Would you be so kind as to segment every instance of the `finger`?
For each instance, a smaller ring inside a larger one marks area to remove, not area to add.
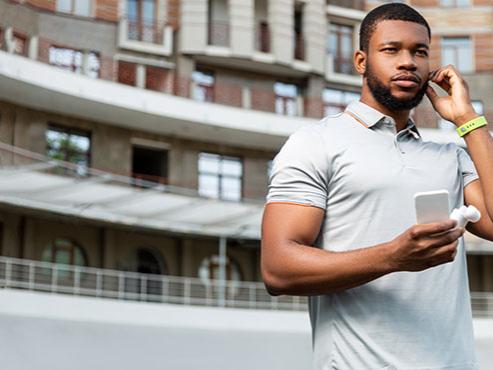
[[[429,246],[430,248],[439,249],[443,247],[451,244],[457,241],[464,233],[464,228],[455,228],[443,233],[436,235],[432,235],[427,238],[430,242]]]
[[[440,97],[439,96],[433,88],[429,85],[426,90],[426,94],[433,106],[435,106],[435,104]]]
[[[454,220],[450,219],[445,221],[441,222],[425,224],[420,224],[415,226],[414,230],[414,234],[418,237],[423,237],[430,236],[434,234],[442,233],[448,231],[452,229],[456,226],[457,222]]]

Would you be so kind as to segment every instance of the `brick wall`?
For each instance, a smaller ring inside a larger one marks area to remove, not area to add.
[[[56,7],[56,0],[27,0],[26,3],[35,7],[46,10],[51,11],[55,11]]]
[[[441,37],[439,36],[432,36],[430,48],[430,67],[431,69],[435,69],[441,66]]]
[[[231,82],[216,81],[214,87],[214,101],[217,103],[233,106],[240,107],[242,106],[242,87],[238,84],[234,84]]]
[[[439,7],[440,5],[440,1],[438,0],[411,0],[410,3],[411,6],[416,7]]]
[[[95,17],[102,20],[117,22],[118,20],[118,0],[97,0],[95,10]]]
[[[168,22],[173,28],[173,29],[177,29],[179,27],[180,7],[180,0],[168,0],[168,12],[167,16]]]
[[[135,86],[136,82],[136,64],[127,62],[119,61],[118,64],[118,77],[117,81],[120,83],[125,84],[132,86]]]
[[[146,66],[146,89],[163,92],[167,91],[167,80],[168,78],[166,69],[157,67],[150,66]]]
[[[493,70],[493,60],[492,56],[493,52],[493,34],[489,33],[487,34],[479,34],[473,35],[473,41],[475,53],[475,64],[477,72],[488,71]]]
[[[474,6],[492,6],[493,4],[493,0],[474,0],[473,3]]]

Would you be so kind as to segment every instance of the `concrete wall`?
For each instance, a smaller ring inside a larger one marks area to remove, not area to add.
[[[4,370],[88,370],[133,370],[138,369],[209,370],[249,370],[253,369],[290,370],[309,369],[311,359],[309,321],[306,313],[225,309],[159,304],[144,304],[3,290],[0,293],[0,367]]]
[[[176,370],[245,370],[258,369],[281,370],[311,369],[311,345],[310,326],[307,313],[295,312],[227,309],[129,302],[9,290],[0,290],[0,365],[3,370],[84,370],[88,369],[97,370],[171,369]],[[474,319],[476,349],[481,370],[489,370],[493,361],[493,319]]]

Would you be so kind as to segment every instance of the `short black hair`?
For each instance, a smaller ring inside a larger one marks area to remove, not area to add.
[[[370,39],[374,32],[379,22],[386,20],[397,20],[413,22],[417,23],[426,27],[428,31],[428,35],[431,41],[431,31],[427,21],[425,20],[423,16],[410,6],[402,3],[389,3],[377,7],[372,10],[366,15],[361,24],[359,36],[360,38],[360,50],[367,52],[368,50]]]

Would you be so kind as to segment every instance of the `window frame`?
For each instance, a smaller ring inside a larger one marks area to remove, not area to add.
[[[244,195],[244,158],[239,156],[227,155],[206,151],[200,151],[197,161],[198,185],[198,192],[201,196],[213,199],[235,202],[239,202],[243,199]],[[219,167],[224,159],[231,159],[238,160],[241,166],[241,173],[239,177],[237,177],[230,175],[224,175],[222,172],[222,168],[220,167],[218,173],[205,171],[201,171],[200,166],[200,157],[202,154],[215,156],[219,156]],[[213,197],[206,195],[201,191],[200,186],[200,181],[201,175],[212,176],[216,176],[218,180],[217,197]],[[222,185],[222,179],[224,178],[239,179],[240,190],[239,199],[230,199],[224,196]]]
[[[356,25],[353,23],[349,23],[335,19],[334,20],[330,20],[328,29],[327,40],[327,48],[326,53],[333,58],[333,68],[332,72],[344,75],[357,75],[353,63],[353,53],[356,47],[355,42]],[[344,37],[348,37],[351,44],[351,51],[348,56],[343,56],[341,46]],[[329,45],[333,34],[336,38],[335,55],[329,47]],[[351,71],[350,73],[345,72],[342,67],[343,64],[348,65]],[[348,28],[352,31],[344,31],[343,28]]]
[[[45,135],[46,143],[46,153],[48,153],[50,149],[56,149],[51,147],[46,136],[49,130],[54,131],[66,134],[70,137],[71,136],[81,136],[89,138],[89,147],[86,155],[87,159],[87,170],[91,167],[92,157],[92,149],[93,145],[92,140],[92,135],[91,131],[62,125],[55,123],[49,122]],[[69,154],[72,152],[65,150],[63,151],[64,155],[62,161],[70,163],[77,164],[67,159]],[[79,153],[73,152],[77,154]]]
[[[440,40],[440,57],[441,65],[446,65],[451,64],[455,66],[460,72],[467,73],[475,73],[476,69],[474,54],[475,50],[474,40],[468,35],[452,35],[448,36],[442,36]],[[448,40],[449,41],[454,39],[457,40],[461,39],[468,40],[469,44],[470,51],[468,54],[470,57],[470,69],[464,70],[459,67],[460,61],[458,50],[461,47],[457,45],[448,45],[444,46],[444,41]],[[452,61],[444,61],[444,50],[448,50],[452,49],[454,53],[454,57]]]
[[[70,2],[70,11],[67,12],[59,9],[58,6],[60,0],[56,0],[55,7],[56,12],[58,12],[64,14],[69,14],[73,16],[87,18],[92,18],[94,17],[95,7],[94,0],[66,0]],[[89,1],[89,10],[88,15],[80,14],[76,13],[75,11],[76,7],[76,3],[82,1]]]

